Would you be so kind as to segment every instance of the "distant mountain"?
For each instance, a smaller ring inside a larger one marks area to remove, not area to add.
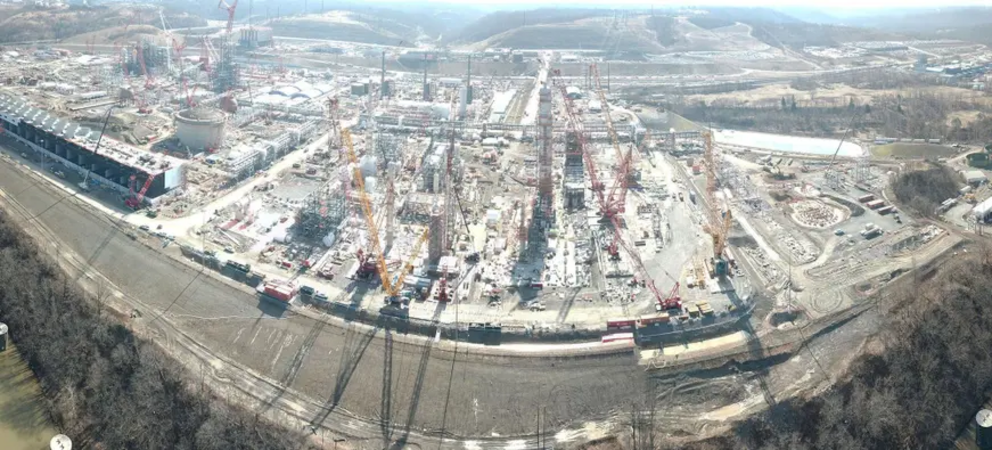
[[[774,9],[763,7],[755,7],[751,8],[737,7],[711,7],[707,9],[707,16],[714,18],[727,19],[725,20],[747,23],[793,24],[800,24],[804,21]]]
[[[775,10],[789,16],[805,22],[819,24],[841,24],[845,21],[816,8],[800,7],[780,7]]]
[[[447,42],[462,43],[473,43],[483,41],[498,35],[515,29],[529,26],[570,23],[587,18],[612,14],[611,11],[599,9],[577,9],[547,8],[523,11],[500,11],[484,15],[476,20],[466,24],[461,30],[443,39]]]
[[[913,32],[937,32],[958,29],[963,29],[985,25],[992,23],[992,7],[948,7],[944,8],[937,8],[905,10],[891,12],[887,11],[880,11],[876,14],[848,18],[846,22],[851,25],[870,27],[886,30]]]

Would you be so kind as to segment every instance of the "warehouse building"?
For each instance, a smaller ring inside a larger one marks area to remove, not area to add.
[[[151,176],[152,181],[145,195],[145,200],[154,203],[157,198],[183,185],[185,180],[184,161],[178,159],[132,147],[107,137],[102,138],[98,152],[96,145],[100,132],[66,119],[60,118],[10,96],[0,95],[0,123],[5,134],[12,137],[81,174],[89,172],[88,181],[126,195],[134,185],[137,192]]]

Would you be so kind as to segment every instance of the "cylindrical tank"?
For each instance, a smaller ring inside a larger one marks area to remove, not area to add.
[[[992,411],[985,409],[981,409],[976,415],[976,443],[978,448],[982,450],[988,450],[992,449]]]
[[[8,328],[6,324],[0,322],[0,352],[5,351],[7,347],[8,335]]]
[[[376,160],[375,156],[371,155],[367,155],[362,157],[360,164],[361,171],[364,177],[376,176]]]
[[[196,107],[181,111],[174,116],[176,128],[176,136],[182,144],[192,149],[202,150],[209,149],[217,149],[221,147],[224,141],[226,116],[224,112],[216,108],[202,107]]]

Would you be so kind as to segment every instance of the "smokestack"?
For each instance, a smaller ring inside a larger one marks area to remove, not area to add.
[[[381,71],[380,94],[380,99],[385,98],[385,73],[386,53],[384,49],[382,52]]]
[[[466,87],[466,100],[467,104],[471,104],[472,97],[471,92],[472,87],[471,86],[471,67],[472,55],[469,53],[468,58],[467,74]]]
[[[430,101],[430,94],[428,85],[427,80],[427,69],[428,65],[427,60],[427,53],[425,50],[424,55],[424,59],[423,88],[423,101]]]

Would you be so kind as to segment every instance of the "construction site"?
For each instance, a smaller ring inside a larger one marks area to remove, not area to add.
[[[842,250],[853,258],[895,237],[918,233],[890,207],[862,206],[848,189],[878,192],[884,179],[857,143],[847,142],[841,154],[780,153],[776,144],[741,133],[667,128],[666,113],[613,98],[596,62],[588,63],[580,76],[564,77],[558,65],[576,63],[571,55],[544,51],[530,55],[538,73],[532,78],[472,79],[473,53],[445,57],[446,64],[465,64],[463,77],[439,76],[438,55],[427,52],[400,55],[419,62],[419,72],[387,70],[387,48],[380,50],[381,67],[316,70],[259,64],[253,58],[274,52],[270,28],[228,22],[226,28],[199,37],[167,33],[172,45],[120,40],[110,55],[48,48],[26,55],[8,51],[5,93],[1,105],[4,131],[40,156],[43,168],[87,195],[132,213],[133,221],[194,260],[257,289],[261,296],[330,312],[346,306],[435,325],[480,328],[486,339],[519,338],[547,332],[646,345],[680,339],[695,329],[703,336],[726,331],[754,310],[758,297],[801,315],[828,312],[818,300],[807,305],[789,292],[812,273],[789,268],[828,263]],[[856,301],[852,294],[834,285],[841,305]],[[856,239],[858,235],[885,234],[869,244]],[[808,138],[799,146],[831,148]]]
[[[155,39],[128,34],[128,23],[112,44],[9,46],[0,54],[0,122],[4,155],[115,221],[131,240],[154,250],[156,256],[248,295],[265,317],[345,321],[347,345],[328,348],[342,353],[329,412],[341,402],[360,418],[386,417],[385,407],[341,397],[367,345],[377,332],[401,329],[426,339],[409,406],[414,413],[433,343],[455,342],[452,354],[544,351],[565,354],[600,351],[629,358],[631,373],[670,373],[678,367],[722,358],[753,358],[766,364],[774,351],[794,351],[808,327],[825,327],[864,304],[903,274],[957,247],[963,239],[949,227],[902,212],[889,187],[904,162],[872,157],[873,142],[847,134],[833,139],[722,129],[693,123],[631,92],[644,84],[697,86],[688,76],[611,74],[609,57],[571,51],[490,49],[431,50],[300,40],[277,42],[269,26],[234,22],[237,3],[219,2],[229,18],[224,25],[172,31],[164,18]],[[204,342],[221,341],[243,365],[311,395],[329,396],[319,378],[328,371],[301,367],[321,328],[292,333],[266,323],[268,352],[254,352],[257,313],[203,294],[176,307],[192,309],[175,318]],[[406,422],[462,436],[501,432],[516,436],[532,432],[530,419],[504,422],[477,412],[467,397],[456,407],[466,421],[409,417]],[[562,405],[556,424],[576,430],[582,420],[601,420],[598,408],[574,415]],[[618,410],[637,394],[617,386],[605,388],[599,403]],[[810,380],[792,371],[773,380],[785,391]],[[719,386],[715,390],[740,403],[762,395]],[[383,368],[392,365],[392,337],[385,338]],[[742,82],[717,75],[707,87]],[[216,309],[209,323],[195,308]],[[353,323],[374,327],[367,337]],[[494,410],[500,399],[482,398]]]

